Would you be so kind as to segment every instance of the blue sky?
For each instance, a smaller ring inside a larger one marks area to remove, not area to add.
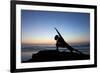
[[[21,10],[21,20],[22,36],[22,43],[33,44],[54,44],[55,42],[54,37],[57,33],[54,28],[55,26],[61,34],[65,40],[66,42],[71,43],[80,43],[89,42],[90,38],[90,14],[88,13],[81,13],[77,12],[79,13],[73,12],[62,12],[48,11],[44,11],[28,10]]]

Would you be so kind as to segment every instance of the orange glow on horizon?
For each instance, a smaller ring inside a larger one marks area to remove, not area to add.
[[[54,40],[42,39],[27,39],[23,41],[22,42],[22,43],[27,44],[55,44],[57,42]]]
[[[53,40],[49,39],[26,39],[21,41],[23,42],[21,43],[26,44],[56,44],[56,40],[52,39]],[[66,41],[65,39],[66,42],[70,44],[83,43],[88,43],[89,41],[89,39],[82,38],[84,39],[79,38],[77,39],[68,40]]]

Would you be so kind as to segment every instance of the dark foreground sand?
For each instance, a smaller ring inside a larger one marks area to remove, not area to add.
[[[89,55],[76,53],[74,52],[75,53],[65,52],[59,52],[55,50],[42,50],[44,51],[40,51],[36,54],[33,54],[31,59],[26,61],[22,61],[22,63],[35,62],[39,62],[52,61],[66,61],[71,60],[69,61],[74,60],[83,60],[90,59],[90,56]]]

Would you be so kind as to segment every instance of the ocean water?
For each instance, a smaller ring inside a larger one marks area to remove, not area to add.
[[[32,58],[32,54],[35,54],[42,50],[56,50],[56,46],[54,45],[25,45],[25,44],[21,46],[21,61],[26,61]],[[88,54],[89,56],[90,52],[90,45],[88,44],[79,44],[81,45],[77,44],[79,45],[75,44],[77,45],[71,45],[72,47],[80,51],[85,54]],[[70,52],[67,48],[59,48],[59,51],[65,51]]]

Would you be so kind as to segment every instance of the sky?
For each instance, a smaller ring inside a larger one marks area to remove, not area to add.
[[[90,39],[90,14],[88,13],[71,12],[64,12],[48,11],[44,11],[28,10],[21,10],[21,30],[22,28],[21,32],[22,44],[54,44],[57,42],[54,39],[55,35],[57,35],[57,33],[54,28],[56,27],[64,39],[67,43],[89,43]]]

